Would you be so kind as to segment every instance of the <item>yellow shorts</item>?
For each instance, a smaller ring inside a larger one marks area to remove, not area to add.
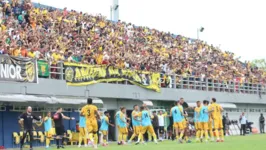
[[[127,134],[128,132],[128,131],[127,127],[120,127],[119,129],[120,131],[119,132],[123,134]]]
[[[45,135],[47,138],[51,138],[53,135],[51,130],[50,131],[46,131],[45,134]]]
[[[177,129],[183,130],[184,128],[184,123],[182,122],[175,122],[174,124],[174,128],[179,128]]]
[[[200,122],[195,122],[195,129],[197,130],[201,129],[201,125]]]
[[[214,124],[214,129],[222,129],[223,128],[222,119],[215,119],[213,120]]]
[[[141,131],[141,126],[134,126],[133,129],[134,130],[134,134],[138,135]]]
[[[87,129],[88,133],[97,132],[98,130],[98,124],[96,119],[92,119],[94,120],[90,120],[86,122]]]
[[[80,137],[81,136],[83,137],[86,136],[86,128],[82,127],[80,127],[79,130]]]
[[[204,130],[208,130],[208,122],[201,122],[201,129]]]
[[[108,134],[108,131],[106,130],[101,130],[102,134],[105,136],[109,135]]]
[[[154,134],[155,134],[153,126],[149,125],[151,126],[148,126],[142,127],[142,132],[141,130],[142,134],[145,134],[148,130],[149,133],[153,135]]]

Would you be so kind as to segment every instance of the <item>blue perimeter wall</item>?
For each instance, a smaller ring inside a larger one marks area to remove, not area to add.
[[[20,128],[18,122],[18,116],[22,113],[17,112],[13,112],[5,111],[4,112],[0,112],[0,146],[4,146],[6,148],[13,148],[14,145],[13,144],[12,133],[15,132],[19,132]],[[76,122],[76,120],[78,120],[79,114],[76,112],[64,112],[64,115],[67,116],[71,117],[75,117],[76,119],[75,121],[64,120],[65,130],[75,130]]]

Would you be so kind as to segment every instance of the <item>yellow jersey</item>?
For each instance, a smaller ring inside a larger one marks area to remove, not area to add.
[[[193,110],[198,113],[199,113],[201,109],[201,107],[197,107]]]
[[[96,119],[97,114],[96,113],[98,109],[95,105],[87,105],[83,107],[81,111],[81,112],[86,118],[86,120],[92,120]]]
[[[215,119],[221,119],[222,118],[221,115],[222,115],[221,111],[222,109],[220,105],[216,103],[214,103],[210,105],[209,108],[209,109],[213,110],[211,114],[212,118]]]

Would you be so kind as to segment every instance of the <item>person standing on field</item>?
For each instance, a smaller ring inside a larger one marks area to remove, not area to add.
[[[163,139],[164,135],[164,131],[165,132],[164,128],[165,124],[165,115],[164,115],[162,110],[160,110],[159,113],[158,117],[159,131],[159,137],[158,137],[160,141],[163,141],[164,137]]]
[[[264,126],[265,128],[265,117],[263,115],[262,113],[259,119],[260,127],[260,133],[265,133]]]
[[[245,136],[246,132],[246,129],[247,119],[243,111],[242,113],[239,120],[241,125],[240,134],[241,135]]]
[[[156,113],[156,111],[153,111],[152,126],[153,124],[154,131],[158,140],[159,137],[158,133],[159,129],[159,117]]]

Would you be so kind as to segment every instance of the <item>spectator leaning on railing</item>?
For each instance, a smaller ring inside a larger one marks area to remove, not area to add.
[[[4,54],[41,59],[51,62],[52,66],[57,66],[58,62],[63,61],[83,63],[95,65],[112,65],[116,67],[139,70],[152,71],[163,73],[165,76],[173,74],[181,75],[177,79],[187,79],[189,83],[194,76],[198,81],[214,80],[213,84],[223,85],[222,83],[228,84],[236,79],[239,84],[239,89],[243,89],[243,86],[253,83],[265,83],[266,78],[266,73],[257,68],[252,68],[249,62],[242,63],[238,59],[234,59],[234,54],[229,52],[224,52],[217,48],[202,41],[188,38],[180,35],[176,36],[170,33],[163,32],[145,27],[137,27],[133,24],[120,21],[116,23],[107,20],[105,16],[97,15],[93,16],[88,14],[72,10],[68,12],[67,8],[60,10],[56,9],[34,8],[30,0],[24,0],[22,4],[17,0],[12,0],[9,4],[5,0],[0,1],[2,13],[0,17],[0,54]],[[170,87],[173,83],[166,82],[164,85]],[[57,71],[53,68],[52,72]],[[52,77],[57,77],[53,74]]]

